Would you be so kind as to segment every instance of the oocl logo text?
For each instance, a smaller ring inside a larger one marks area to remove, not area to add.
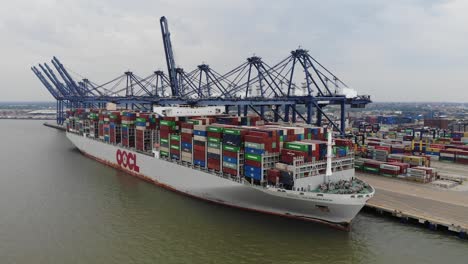
[[[119,149],[116,153],[116,158],[118,165],[119,165],[130,170],[137,172],[139,172],[139,167],[137,164],[137,155],[129,152],[123,151]]]

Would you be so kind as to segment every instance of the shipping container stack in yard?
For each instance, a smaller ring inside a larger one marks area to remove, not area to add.
[[[228,177],[244,178],[251,183],[279,185],[291,188],[295,179],[317,174],[324,173],[327,148],[327,144],[325,140],[326,129],[303,124],[294,125],[278,123],[266,123],[257,116],[236,116],[160,117],[153,113],[146,113],[127,110],[123,111],[89,110],[78,110],[68,112],[67,127],[70,132],[85,134],[89,137],[111,144],[118,145],[151,155],[158,152],[160,158],[188,164]],[[354,168],[353,144],[351,140],[341,139],[335,139],[333,150],[334,157],[338,161],[340,168]],[[83,130],[81,125],[84,121],[89,129]]]
[[[390,148],[386,151],[390,154],[421,155],[428,156],[432,159],[447,162],[451,162],[463,164],[468,164],[467,158],[468,156],[468,132],[451,132],[427,133],[414,136],[413,128],[399,131],[391,131],[372,133],[373,137],[366,138],[366,145],[361,148],[367,151],[366,157],[383,161],[386,154],[382,152],[384,146]]]

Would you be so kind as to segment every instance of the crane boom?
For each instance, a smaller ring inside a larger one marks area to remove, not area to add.
[[[44,77],[41,73],[37,68],[33,66],[31,69],[35,74],[38,78],[52,95],[56,100],[58,100],[62,97],[61,96],[52,86]]]
[[[60,61],[54,56],[52,62],[56,67],[59,72],[59,73],[67,84],[73,89],[74,89],[79,96],[84,96],[84,94],[82,90],[81,91],[82,87],[79,87],[73,79]]]
[[[164,16],[160,18],[160,23],[163,41],[165,52],[169,76],[171,86],[172,96],[178,96],[179,90],[176,73],[176,68],[174,56],[171,43],[170,36],[167,19]]]

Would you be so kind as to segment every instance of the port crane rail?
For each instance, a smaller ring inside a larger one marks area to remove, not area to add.
[[[201,64],[188,73],[182,68],[176,67],[167,20],[162,16],[160,23],[166,58],[167,74],[159,70],[146,77],[139,77],[130,70],[109,81],[99,85],[85,78],[78,82],[73,79],[71,75],[58,58],[54,57],[51,62],[60,77],[60,80],[47,62],[30,68],[45,87],[57,101],[57,123],[62,124],[65,119],[64,109],[80,107],[102,107],[110,101],[133,109],[150,110],[153,105],[224,106],[227,111],[235,109],[239,115],[246,115],[251,110],[266,120],[265,111],[273,112],[273,121],[296,122],[300,120],[321,126],[324,117],[335,130],[345,133],[345,115],[346,105],[356,108],[362,108],[371,101],[369,96],[355,96],[350,98],[343,94],[341,88],[349,88],[345,83],[310,55],[308,51],[300,48],[290,52],[289,56],[272,66],[266,63],[258,56],[249,57],[246,61],[224,74],[219,73],[207,64]],[[340,120],[339,124],[323,110],[327,105],[340,105]]]

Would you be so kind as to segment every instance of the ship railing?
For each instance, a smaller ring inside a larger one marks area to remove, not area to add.
[[[293,161],[292,170],[295,179],[321,175],[324,174],[327,166],[326,161],[316,162],[304,162],[299,159]],[[348,157],[336,158],[332,161],[332,171],[340,171],[354,168],[354,156]]]

